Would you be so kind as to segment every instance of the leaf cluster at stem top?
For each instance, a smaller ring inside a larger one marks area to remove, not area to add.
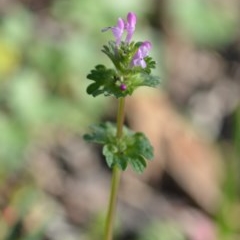
[[[95,97],[103,93],[106,96],[125,97],[132,94],[137,87],[143,86],[156,87],[159,83],[159,78],[151,75],[151,71],[155,66],[155,62],[152,58],[148,56],[144,58],[147,66],[143,68],[139,66],[133,66],[132,60],[137,50],[142,43],[140,42],[127,44],[123,41],[120,46],[116,46],[116,42],[110,41],[108,45],[104,45],[102,50],[110,59],[115,67],[115,69],[111,68],[108,68],[101,64],[96,66],[91,71],[87,76],[88,79],[94,81],[87,87],[87,93]],[[122,90],[120,87],[121,85],[125,85],[126,89]]]

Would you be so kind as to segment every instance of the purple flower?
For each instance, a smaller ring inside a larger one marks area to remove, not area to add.
[[[116,26],[112,27],[109,27],[102,29],[102,32],[104,32],[110,29],[111,29],[114,36],[116,40],[116,45],[119,45],[121,41],[125,26],[124,20],[120,18],[119,18]]]
[[[124,31],[124,23],[123,19],[119,18],[118,21],[117,26],[111,28],[114,36],[116,39],[116,45],[119,45],[121,41],[122,36]]]
[[[116,40],[116,45],[118,46],[121,42],[122,36],[124,32],[125,29],[127,33],[127,35],[125,41],[127,43],[129,43],[131,40],[133,34],[135,30],[135,27],[137,19],[135,14],[131,12],[129,12],[127,16],[127,20],[126,22],[121,18],[118,19],[117,25],[113,27],[109,27],[102,29],[102,32],[104,32],[110,29],[111,29]]]
[[[127,34],[125,42],[128,43],[130,42],[132,37],[135,30],[135,26],[137,21],[137,18],[135,14],[131,12],[129,12],[127,16],[127,22],[125,22],[125,29],[127,32]]]
[[[132,65],[135,66],[142,66],[140,67],[144,68],[146,67],[146,63],[144,59],[146,57],[147,57],[152,46],[150,42],[148,41],[146,41],[142,43],[138,49],[132,60]]]

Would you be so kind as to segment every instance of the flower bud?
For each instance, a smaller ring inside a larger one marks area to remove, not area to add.
[[[120,87],[121,90],[124,91],[128,88],[127,87],[125,84],[121,84]]]

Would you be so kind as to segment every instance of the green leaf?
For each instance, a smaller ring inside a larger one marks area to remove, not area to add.
[[[106,123],[102,123],[98,125],[94,125],[90,127],[92,133],[88,134],[85,134],[83,137],[86,141],[95,143],[104,144],[111,143],[111,142],[116,134],[116,130],[112,124],[108,122]]]
[[[136,88],[141,86],[156,87],[159,85],[160,81],[159,77],[150,75],[144,70],[139,67],[133,68],[135,69],[129,71],[124,77],[120,77],[116,71],[112,69],[108,69],[103,65],[97,65],[87,76],[87,78],[94,81],[94,83],[90,84],[87,89],[87,93],[95,97],[103,93],[106,96],[114,96],[117,98],[121,97],[125,97],[132,94]],[[127,88],[125,91],[120,90],[120,84],[125,84]],[[136,68],[139,72],[135,73]]]
[[[146,163],[145,159],[141,156],[137,157],[139,158],[131,159],[130,157],[129,161],[133,168],[137,173],[142,173],[146,167]]]
[[[128,161],[131,165],[134,171],[138,172],[136,173],[141,173],[146,167],[146,161],[144,160],[151,160],[153,157],[153,149],[149,141],[143,133],[135,133],[130,135],[125,136],[124,140],[122,140],[126,142],[127,147],[125,151],[125,155],[128,157]]]
[[[87,89],[87,93],[95,97],[101,94],[105,94],[103,95],[108,96],[112,95],[116,97],[117,98],[126,96],[128,93],[128,91],[122,91],[120,88],[121,80],[120,82],[120,77],[117,72],[113,69],[108,69],[103,65],[98,65],[94,68],[96,69],[91,70],[90,74],[87,75],[87,78],[94,81],[94,83],[90,84]]]
[[[141,74],[137,74],[133,76],[132,85],[133,83],[134,88],[141,86],[156,87],[158,86],[160,82],[160,78],[159,77],[150,75],[146,73],[139,73]]]
[[[106,159],[107,165],[111,168],[116,164],[121,170],[125,170],[127,167],[127,159],[123,154],[119,153],[118,148],[113,144],[106,144],[108,145],[104,145],[103,150],[103,155],[104,155]]]
[[[105,156],[108,167],[111,168],[114,166],[114,153],[117,152],[117,148],[114,145],[110,144],[106,144],[105,146],[104,144],[103,151],[103,155]]]
[[[153,148],[149,141],[143,133],[135,133],[125,127],[123,129],[123,135],[121,138],[117,138],[116,135],[117,130],[115,125],[109,122],[96,125],[91,127],[92,133],[84,135],[84,139],[90,142],[98,143],[103,145],[103,154],[106,159],[107,165],[111,168],[116,165],[122,170],[126,170],[128,163],[132,166],[133,170],[139,173],[143,172],[146,167],[146,160],[151,160],[153,157]]]
[[[134,143],[133,145],[136,149],[134,149],[135,153],[136,151],[137,150],[138,154],[143,156],[144,158],[149,159],[149,160],[153,158],[153,149],[149,141],[146,136],[142,133],[138,133],[140,132],[134,134]]]

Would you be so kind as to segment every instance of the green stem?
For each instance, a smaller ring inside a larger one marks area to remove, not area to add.
[[[108,211],[106,221],[105,231],[104,240],[112,240],[113,232],[113,227],[117,201],[117,196],[119,185],[121,173],[117,166],[114,166],[113,169],[111,186],[111,190],[108,208]],[[124,120],[124,113],[125,99],[123,98],[119,98],[118,103],[117,123],[117,132],[116,134],[117,138],[121,138]]]
[[[117,121],[117,135],[116,133],[117,138],[121,138],[122,134],[123,125],[124,121],[124,112],[125,102],[125,98],[119,98],[118,102],[118,106]]]

